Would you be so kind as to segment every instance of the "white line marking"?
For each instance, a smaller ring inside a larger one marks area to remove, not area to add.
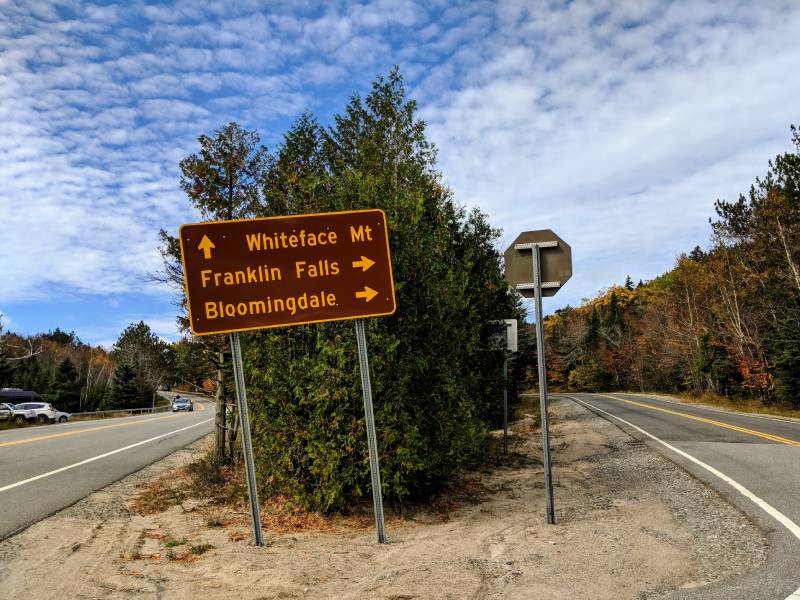
[[[730,485],[744,496],[749,499],[788,529],[796,538],[800,541],[800,527],[785,515],[736,481],[713,467],[653,435],[628,421],[591,404],[571,396],[564,396],[576,402],[613,418],[629,426],[690,461],[696,464]],[[784,600],[800,600],[800,588],[794,592]]]
[[[150,438],[124,447],[92,457],[73,464],[56,469],[30,478],[0,487],[0,493],[65,471],[96,461],[101,459],[145,444],[201,425],[212,421],[213,417],[192,425]]]

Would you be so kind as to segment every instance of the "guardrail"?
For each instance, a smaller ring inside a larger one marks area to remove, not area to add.
[[[86,417],[109,418],[121,415],[139,415],[171,411],[171,400],[175,393],[167,394],[159,390],[158,394],[160,397],[170,401],[167,405],[162,406],[125,409],[119,409],[100,411],[94,411],[75,413],[71,413],[70,417]],[[196,400],[203,399],[201,400],[214,401],[213,397],[203,395],[191,392],[179,392],[187,397],[191,397]]]
[[[126,414],[130,415],[145,414],[164,412],[171,410],[171,405],[152,408],[140,408],[122,409],[99,411],[93,411],[77,413],[71,413],[71,417],[89,417],[93,416],[101,418],[110,417]]]

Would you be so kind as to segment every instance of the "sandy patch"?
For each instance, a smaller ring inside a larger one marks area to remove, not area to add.
[[[268,599],[291,598],[393,599],[498,598],[596,599],[653,598],[668,590],[699,586],[713,580],[755,568],[765,559],[765,541],[747,519],[673,464],[631,440],[619,430],[567,400],[554,403],[553,434],[558,525],[545,524],[541,447],[528,419],[512,427],[511,455],[492,471],[472,474],[466,489],[447,512],[420,509],[412,518],[389,517],[387,524],[388,545],[376,545],[370,519],[321,519],[313,531],[266,532],[269,547],[252,547],[247,513],[188,499],[163,512],[142,516],[129,510],[142,482],[186,464],[204,452],[201,442],[91,496],[80,503],[0,543],[0,598],[151,598]],[[711,523],[714,535],[705,534]]]

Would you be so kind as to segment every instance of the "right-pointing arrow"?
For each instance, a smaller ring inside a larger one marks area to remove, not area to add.
[[[360,260],[356,261],[352,261],[352,266],[355,268],[361,268],[363,272],[367,270],[376,263],[367,257],[362,255]]]
[[[367,303],[372,300],[378,293],[378,292],[371,288],[367,286],[365,286],[363,291],[359,291],[355,292],[355,297],[365,299]]]

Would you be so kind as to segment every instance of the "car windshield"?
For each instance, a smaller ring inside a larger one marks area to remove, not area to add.
[[[173,401],[176,403],[188,403],[189,401],[188,399],[184,398],[177,398]]]

